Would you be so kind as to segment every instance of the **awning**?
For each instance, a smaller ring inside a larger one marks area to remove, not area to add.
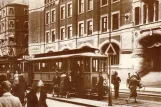
[[[55,56],[41,57],[29,59],[27,60],[33,61],[31,60],[35,61],[33,60],[39,60],[52,59],[57,59],[70,58],[84,57],[88,57],[99,58],[107,58],[107,56],[97,53],[87,52],[85,53],[81,53],[73,54],[61,55]]]

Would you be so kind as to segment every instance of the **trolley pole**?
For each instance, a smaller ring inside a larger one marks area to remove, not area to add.
[[[108,106],[112,106],[112,99],[111,86],[111,56],[109,52],[109,87],[108,100]],[[108,14],[109,28],[109,44],[111,44],[111,0],[109,0],[109,6],[108,4],[109,7]]]

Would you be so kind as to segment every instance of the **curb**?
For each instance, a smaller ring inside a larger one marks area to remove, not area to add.
[[[83,106],[92,107],[99,107],[97,106],[93,106],[95,105],[81,103],[67,100],[63,98],[62,99],[50,97],[47,98],[50,99],[63,102],[74,104]]]

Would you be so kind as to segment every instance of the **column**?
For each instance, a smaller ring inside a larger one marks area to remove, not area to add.
[[[154,23],[156,20],[156,2],[154,2],[153,7],[154,5],[153,9],[154,8],[153,21]]]
[[[141,14],[140,12],[141,18],[141,22],[143,25],[144,21],[144,16],[145,18],[144,13],[144,3],[141,3]]]
[[[150,22],[149,21],[149,15],[148,11],[149,13],[148,8],[148,3],[146,6],[146,17],[147,15],[146,19],[146,23]]]

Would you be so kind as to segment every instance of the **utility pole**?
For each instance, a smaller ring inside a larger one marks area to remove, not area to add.
[[[112,106],[112,99],[111,86],[111,56],[109,53],[109,87],[108,100],[108,106]],[[107,0],[109,1],[109,5],[107,6],[109,6],[108,15],[108,19],[109,25],[108,23],[109,27],[109,44],[111,44],[111,0]]]

